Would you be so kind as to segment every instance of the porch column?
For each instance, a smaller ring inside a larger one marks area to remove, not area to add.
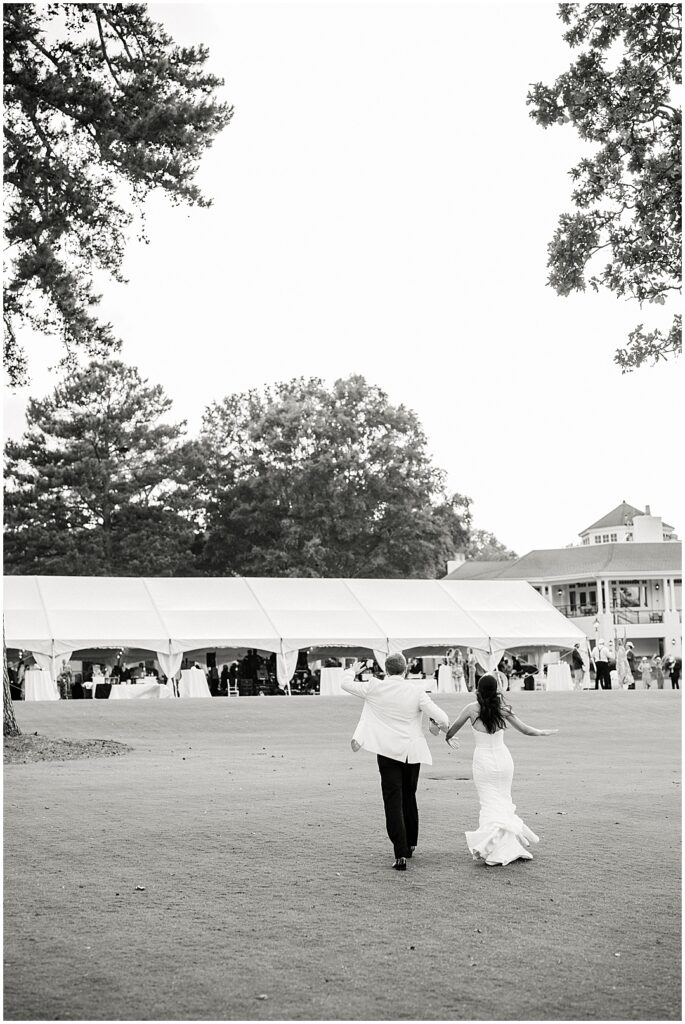
[[[597,611],[598,615],[603,614],[604,610],[603,603],[602,582],[600,579],[596,579],[597,605]]]

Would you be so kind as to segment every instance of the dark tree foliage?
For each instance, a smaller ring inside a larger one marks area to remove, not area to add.
[[[431,464],[424,435],[416,416],[404,407],[391,405],[386,395],[357,375],[328,386],[318,379],[299,379],[229,397],[207,409],[197,455],[200,484],[198,490],[205,512],[205,534],[200,566],[211,574],[330,577],[436,577],[444,574],[446,559],[465,545],[470,521],[469,499],[445,493],[443,475]]]
[[[495,561],[504,560],[512,560],[518,557],[516,553],[502,544],[492,532],[476,529],[470,532],[468,544],[465,551],[467,560]]]
[[[30,400],[27,413],[28,429],[21,440],[6,445],[5,538],[5,571],[10,574],[79,575],[167,575],[192,574],[194,528],[189,512],[187,489],[181,482],[184,470],[183,427],[164,422],[171,405],[160,386],[149,387],[136,370],[114,360],[98,361],[72,375],[45,400]]]
[[[149,18],[145,4],[63,3],[4,5],[4,156],[6,252],[4,307],[6,371],[15,385],[25,380],[25,357],[17,336],[22,323],[62,336],[68,352],[77,347],[99,356],[120,346],[109,325],[98,321],[93,274],[103,270],[120,281],[127,232],[137,211],[142,218],[142,203],[153,189],[164,189],[175,203],[209,206],[193,180],[201,156],[230,118],[233,110],[214,98],[223,81],[206,71],[207,47],[177,47],[161,26]]]
[[[550,86],[537,82],[527,96],[533,119],[545,128],[571,122],[583,140],[591,144],[588,154],[571,171],[575,212],[562,214],[549,249],[549,282],[560,295],[603,286],[623,298],[662,305],[681,288],[681,111],[672,97],[681,81],[681,5],[664,3],[568,4],[559,4],[559,17],[566,27],[563,37],[579,53],[574,63]],[[630,334],[627,347],[616,352],[615,360],[625,373],[647,361],[656,362],[681,351],[681,315],[675,314],[670,329],[637,327]]]

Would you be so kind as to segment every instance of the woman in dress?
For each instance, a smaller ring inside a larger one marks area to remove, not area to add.
[[[641,676],[641,684],[643,689],[647,689],[651,688],[652,675],[650,663],[646,657],[643,657],[640,662],[639,669]]]
[[[466,706],[447,732],[445,739],[449,742],[468,720],[474,735],[473,776],[480,802],[479,829],[465,833],[468,846],[475,861],[489,865],[505,865],[517,859],[533,859],[527,846],[540,840],[515,813],[516,808],[511,799],[511,787],[513,775],[513,759],[503,740],[504,729],[510,724],[525,735],[536,736],[551,735],[559,730],[534,729],[516,717],[510,707],[504,703],[496,677],[486,673],[478,682],[477,701]]]
[[[656,683],[658,689],[664,689],[664,674],[661,657],[655,655],[652,660],[653,673]]]
[[[616,656],[616,664],[617,680],[620,687],[627,688],[634,685],[634,679],[632,673],[625,646],[619,641]]]
[[[453,683],[456,692],[462,692],[465,688],[465,681],[464,662],[462,653],[460,648],[448,650],[448,662],[451,668]]]

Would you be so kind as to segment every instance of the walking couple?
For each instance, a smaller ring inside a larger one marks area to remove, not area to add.
[[[388,835],[393,845],[395,859],[393,869],[404,871],[417,846],[419,822],[416,794],[421,764],[433,764],[422,726],[422,713],[429,715],[431,732],[437,734],[444,730],[448,744],[455,746],[454,736],[468,720],[474,735],[473,776],[480,802],[479,829],[464,834],[474,860],[488,865],[507,864],[516,859],[533,859],[527,847],[539,839],[515,813],[516,808],[511,799],[513,760],[503,741],[503,731],[509,723],[524,734],[534,736],[548,735],[559,731],[536,729],[520,721],[504,702],[495,676],[487,673],[478,681],[476,701],[467,705],[451,726],[447,715],[416,682],[406,680],[407,662],[402,654],[392,654],[385,661],[386,678],[358,682],[354,678],[362,666],[359,662],[346,672],[342,685],[344,690],[365,700],[362,713],[351,742],[353,751],[364,749],[377,755]]]

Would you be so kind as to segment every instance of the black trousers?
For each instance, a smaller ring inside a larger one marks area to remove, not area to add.
[[[596,676],[595,689],[598,689],[600,683],[602,689],[610,689],[612,688],[610,671],[608,662],[598,661],[596,663]]]
[[[420,763],[412,764],[377,755],[385,813],[387,833],[393,845],[395,857],[407,857],[410,847],[417,846],[419,823],[419,819],[416,795],[420,770]]]

